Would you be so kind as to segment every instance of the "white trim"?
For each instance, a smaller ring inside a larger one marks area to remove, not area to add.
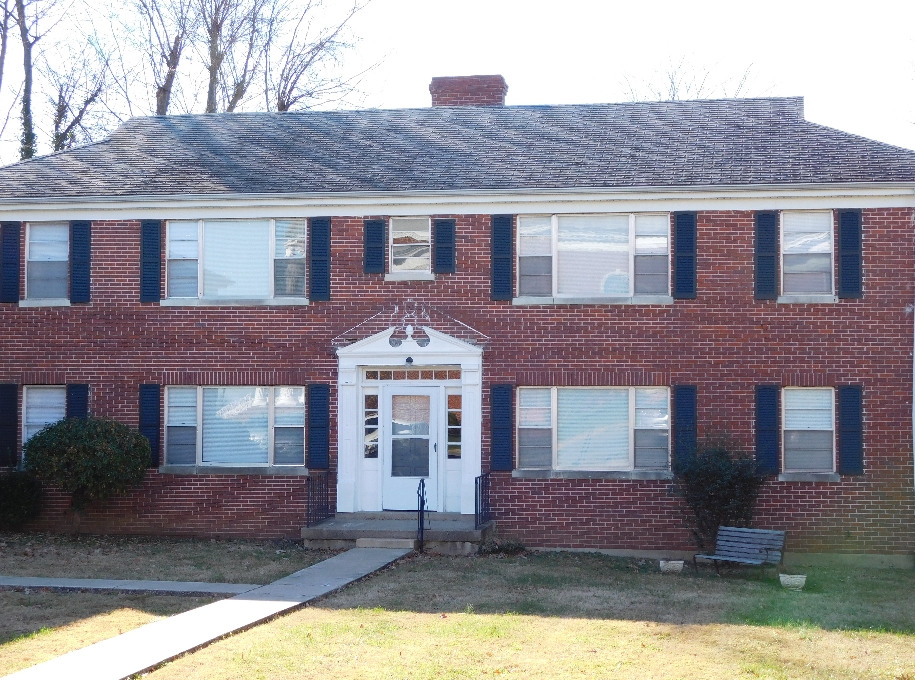
[[[512,299],[513,306],[560,305],[673,305],[675,299],[671,296],[649,295],[636,295],[631,297],[615,297],[611,296],[603,297],[598,296],[592,297],[579,297],[519,296]]]
[[[159,301],[160,306],[169,307],[209,307],[232,306],[308,306],[310,302],[309,298],[289,297],[274,297],[276,298],[258,299],[218,299],[178,298],[164,298]]]
[[[384,281],[409,281],[413,280],[422,281],[432,281],[436,280],[436,276],[434,272],[417,270],[415,271],[403,271],[389,272],[384,275]]]
[[[66,298],[38,298],[34,299],[20,299],[18,303],[18,307],[67,307],[71,306],[70,300]]]
[[[843,183],[776,184],[717,186],[624,187],[600,189],[577,187],[541,189],[493,190],[320,192],[271,194],[257,193],[195,194],[27,198],[0,199],[0,215],[4,220],[121,219],[196,219],[220,216],[261,217],[267,212],[277,217],[303,217],[377,215],[424,216],[432,214],[552,214],[560,204],[569,212],[611,212],[723,210],[750,210],[897,207],[915,207],[915,182],[847,182]]]

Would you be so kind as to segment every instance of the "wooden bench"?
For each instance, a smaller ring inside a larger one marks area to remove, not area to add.
[[[785,531],[766,530],[732,527],[719,527],[714,555],[694,555],[694,569],[698,572],[698,559],[713,561],[717,573],[720,561],[764,567],[768,565],[778,566],[782,561],[785,538]]]

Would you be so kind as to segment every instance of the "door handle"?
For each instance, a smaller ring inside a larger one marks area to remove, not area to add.
[[[437,442],[433,444],[434,448],[434,452],[438,453],[437,452]]]

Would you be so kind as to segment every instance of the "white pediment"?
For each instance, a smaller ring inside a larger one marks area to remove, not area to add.
[[[408,356],[413,359],[413,365],[431,365],[445,363],[460,363],[459,359],[455,362],[455,357],[479,357],[483,351],[481,347],[440,332],[426,326],[420,326],[424,338],[414,339],[411,333],[407,333],[405,338],[392,341],[392,337],[398,329],[393,327],[364,339],[335,350],[340,361],[366,360],[354,362],[359,364],[404,365]]]

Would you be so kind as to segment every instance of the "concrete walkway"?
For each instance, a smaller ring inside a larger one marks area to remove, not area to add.
[[[231,595],[241,594],[262,587],[255,584],[243,584],[142,580],[82,579],[0,576],[0,590],[15,590],[36,589],[60,592],[84,592],[88,591],[119,592],[135,594],[157,593],[190,596]]]
[[[60,679],[120,680],[144,671],[228,634],[250,626],[338,589],[380,569],[410,552],[410,550],[377,548],[356,548],[302,570],[268,585],[256,588],[245,593],[158,621],[8,676],[17,680]]]

